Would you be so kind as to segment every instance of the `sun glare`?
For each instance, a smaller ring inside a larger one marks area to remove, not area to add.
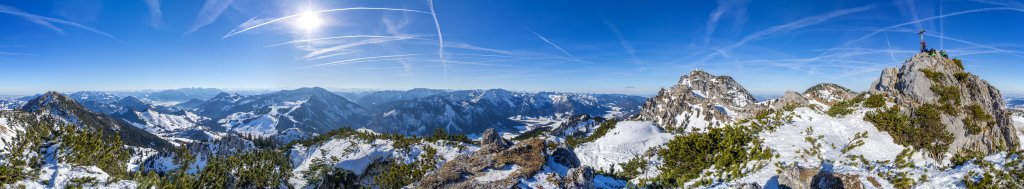
[[[305,11],[305,12],[300,15],[302,16],[299,16],[296,24],[299,28],[303,29],[308,32],[311,32],[319,28],[324,22],[324,21],[318,14],[313,12],[314,11]]]

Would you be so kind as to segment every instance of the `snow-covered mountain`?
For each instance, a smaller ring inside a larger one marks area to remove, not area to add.
[[[167,148],[171,146],[168,142],[157,136],[134,126],[126,121],[102,114],[91,112],[71,98],[60,93],[56,92],[48,92],[27,102],[20,110],[41,115],[51,116],[62,121],[84,127],[88,127],[97,131],[101,131],[108,136],[119,135],[126,145],[151,148]]]
[[[232,94],[222,93],[191,109],[198,115],[211,119],[203,124],[222,130],[265,136],[271,136],[290,128],[297,128],[305,132],[314,133],[324,133],[342,127],[360,127],[368,123],[371,117],[370,113],[358,105],[322,88],[302,88],[294,90],[287,90],[266,94],[250,96],[243,96]]]
[[[668,89],[661,89],[656,96],[647,100],[637,118],[638,120],[652,121],[656,124],[668,128],[687,130],[699,129],[723,124],[746,116],[750,113],[746,108],[757,103],[753,96],[744,88],[729,76],[716,76],[701,70],[695,70],[681,77],[677,84]]]
[[[832,105],[836,103],[854,98],[857,94],[855,92],[847,88],[841,86],[837,84],[829,83],[822,83],[811,87],[802,94],[808,98],[809,98],[828,105]]]
[[[501,130],[508,130],[515,126],[522,126],[526,124],[512,120],[513,117],[548,117],[563,119],[573,115],[584,114],[622,118],[635,114],[638,110],[643,98],[634,96],[621,95],[587,94],[543,92],[532,93],[528,92],[516,92],[498,89],[488,90],[470,90],[442,92],[427,96],[387,102],[371,108],[377,115],[369,128],[380,131],[419,135],[428,134],[439,128],[450,132],[459,133],[478,134],[488,128],[497,128]],[[413,90],[414,94],[405,96],[422,96],[423,90]]]

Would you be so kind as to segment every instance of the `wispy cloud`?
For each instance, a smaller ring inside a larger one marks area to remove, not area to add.
[[[708,44],[710,40],[712,34],[715,32],[719,22],[726,13],[730,13],[732,18],[733,18],[734,26],[742,25],[745,21],[746,10],[749,3],[749,1],[745,0],[717,0],[718,7],[709,13],[708,20],[705,27],[704,44]]]
[[[160,5],[160,0],[144,0],[149,9],[150,15],[150,23],[151,27],[156,28],[160,28],[162,24],[162,13]]]
[[[74,27],[92,32],[98,34],[99,34],[114,40],[120,43],[124,43],[124,42],[109,34],[99,30],[78,23],[55,18],[45,17],[29,13],[16,8],[3,5],[0,5],[0,13],[4,13],[12,15],[21,17],[29,21],[51,29],[61,34],[64,34],[64,31],[60,28],[52,24],[54,23],[61,24]]]
[[[985,12],[998,11],[1011,11],[1024,12],[1024,9],[1011,7],[994,7],[988,8],[976,9],[961,11],[930,17],[920,19],[912,21],[889,26],[878,29],[856,39],[847,41],[841,45],[835,48],[842,48],[861,41],[871,37],[878,34],[878,33],[897,30],[899,28],[905,26],[947,17],[960,15],[965,14]],[[823,56],[827,54],[832,52],[827,51],[818,56]]]
[[[345,50],[350,48],[355,47],[366,45],[383,43],[411,39],[418,37],[418,35],[406,35],[402,36],[398,36],[393,38],[372,38],[343,44],[317,50],[310,52],[302,58],[307,59],[319,56],[325,54],[338,51]]]
[[[184,34],[187,35],[196,31],[203,27],[212,23],[217,20],[223,12],[234,0],[206,0],[195,21],[188,31]]]
[[[301,14],[294,14],[286,16],[268,20],[264,22],[258,23],[252,23],[244,24],[239,26],[235,29],[221,38],[225,39],[245,32],[250,30],[264,26],[268,24],[275,23],[286,19],[293,18],[303,15]],[[311,11],[312,14],[326,13],[331,12],[349,11],[358,10],[374,10],[391,11],[414,12],[414,13],[431,14],[431,13],[422,11],[406,9],[386,8],[357,7],[347,8],[331,9],[315,11]]]
[[[429,54],[401,54],[397,55],[390,55],[380,56],[364,57],[349,59],[318,64],[306,66],[297,69],[303,69],[308,68],[325,66],[338,65],[348,64],[361,62],[384,61],[401,60],[405,60],[410,58],[410,57],[427,55]],[[428,55],[433,55],[432,53]]]
[[[803,18],[795,21],[780,25],[778,25],[747,35],[739,41],[723,48],[721,48],[705,56],[698,61],[699,63],[703,63],[722,54],[720,52],[727,52],[744,45],[749,42],[759,39],[772,34],[794,30],[827,21],[838,17],[870,10],[876,6],[874,5],[869,5],[865,6],[853,8],[837,10],[826,13]]]
[[[539,34],[528,28],[525,29],[527,30],[546,43],[557,49],[569,57],[575,60],[579,61],[579,59],[578,58],[562,48],[556,44],[550,41],[546,38]]]
[[[268,47],[272,47],[284,45],[301,43],[314,42],[342,39],[361,38],[385,38],[402,39],[406,39],[412,36],[426,36],[422,34],[415,34],[413,35],[397,35],[393,36],[375,35],[353,35],[339,36],[319,38],[305,39],[296,40],[265,46]]]
[[[605,24],[613,33],[617,38],[620,44],[628,55],[629,55],[634,59],[636,59],[635,50],[631,44],[625,38],[616,26],[616,25],[606,18],[603,20]]]

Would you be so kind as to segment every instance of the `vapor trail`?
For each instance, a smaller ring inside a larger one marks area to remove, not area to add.
[[[63,30],[53,25],[52,23],[62,24],[75,27],[105,36],[118,42],[123,44],[126,43],[109,34],[99,30],[83,25],[73,22],[60,19],[45,17],[29,13],[16,8],[3,5],[0,5],[0,13],[3,13],[21,17],[29,21],[43,26],[51,29],[60,34],[64,34]]]
[[[973,13],[995,11],[999,11],[1003,10],[1012,11],[1024,12],[1024,9],[1013,8],[1005,7],[991,7],[993,8],[988,8],[969,10],[950,13],[921,19],[909,22],[894,25],[873,31],[866,35],[856,39],[847,42],[837,47],[838,48],[845,47],[852,44],[873,36],[884,31],[889,31],[901,27],[909,25],[942,18],[959,15]],[[818,56],[830,53],[830,51],[827,51]]]
[[[579,59],[559,46],[552,42],[547,39],[539,34],[528,28],[525,28],[532,33],[540,39],[550,45],[554,47],[565,54],[566,55],[578,61],[579,61]]]
[[[444,78],[447,79],[447,65],[444,58],[443,53],[444,55],[444,46],[443,37],[437,16],[434,8],[433,1],[434,0],[428,0],[429,10],[430,8],[430,13],[433,18],[434,23],[437,31],[438,41],[438,46],[439,50],[438,56],[443,68],[444,74]]]
[[[980,44],[967,41],[943,36],[931,34],[926,34],[926,35],[942,39],[949,40],[957,42],[975,46],[992,50],[996,52],[999,52],[1009,54],[1020,57],[1024,57],[1024,56],[1020,55],[1022,53],[1018,51],[1007,50],[995,47]]]
[[[375,38],[363,40],[345,44],[335,46],[328,48],[317,50],[309,53],[302,58],[306,59],[331,52],[359,46],[373,44],[389,42],[393,41],[397,41],[414,38],[415,36],[406,36],[395,38]]]
[[[287,42],[270,45],[265,47],[273,47],[283,45],[299,43],[308,42],[312,42],[326,40],[340,39],[353,38],[394,38],[392,39],[399,38],[405,38],[408,36],[423,36],[421,35],[407,35],[391,36],[369,35],[350,35],[346,36],[340,36],[320,38],[306,39],[289,41]]]
[[[891,58],[894,62],[894,63],[898,64],[900,62],[895,58],[891,44],[889,38],[885,35],[887,46],[889,50],[889,53]]]
[[[184,34],[187,35],[196,31],[203,27],[212,23],[218,18],[223,11],[229,7],[233,0],[207,0],[203,5],[198,16],[193,24],[188,31]]]
[[[431,13],[420,11],[407,9],[387,8],[360,7],[355,7],[351,8],[330,9],[309,12],[315,14],[315,13],[338,12],[342,11],[363,10],[374,10],[393,11],[414,12],[416,13],[431,14]],[[229,38],[233,36],[268,24],[277,22],[286,19],[300,16],[305,13],[300,14],[296,14],[282,17],[248,27],[239,26],[240,30],[230,32],[221,38],[224,39]]]
[[[390,55],[382,56],[366,57],[343,60],[325,63],[317,64],[308,66],[300,67],[299,69],[314,67],[334,65],[351,63],[358,62],[373,60],[388,59],[409,57],[412,56],[417,56],[426,55],[424,54],[402,54],[398,55]]]
[[[837,17],[869,10],[876,5],[869,5],[855,8],[839,10],[826,13],[803,18],[793,22],[775,26],[769,28],[746,36],[738,42],[707,55],[699,60],[701,64],[719,55],[721,55],[720,52],[731,51],[731,50],[743,45],[748,42],[759,39],[765,36],[779,32],[789,31],[820,23]]]

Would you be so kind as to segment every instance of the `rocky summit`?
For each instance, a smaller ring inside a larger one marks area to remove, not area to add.
[[[849,89],[833,83],[822,83],[814,86],[806,90],[803,94],[806,97],[828,105],[833,105],[836,103],[851,99],[855,97],[857,93]]]
[[[1015,129],[1011,122],[1011,114],[1007,109],[999,90],[979,77],[966,71],[963,67],[963,63],[958,59],[951,59],[935,53],[920,53],[907,60],[900,69],[892,68],[885,69],[870,88],[870,92],[876,94],[884,94],[893,100],[898,106],[903,107],[901,114],[909,115],[916,110],[924,107],[937,106],[944,110],[940,120],[945,129],[953,135],[954,139],[948,146],[948,152],[980,152],[991,153],[999,151],[1016,149],[1019,144]]]
[[[702,70],[695,70],[686,75],[682,76],[677,84],[668,89],[661,89],[656,96],[647,100],[637,118],[641,120],[652,121],[667,128],[690,129],[703,128],[742,118],[750,114],[745,108],[756,103],[755,98],[744,88],[729,76],[716,76]]]

